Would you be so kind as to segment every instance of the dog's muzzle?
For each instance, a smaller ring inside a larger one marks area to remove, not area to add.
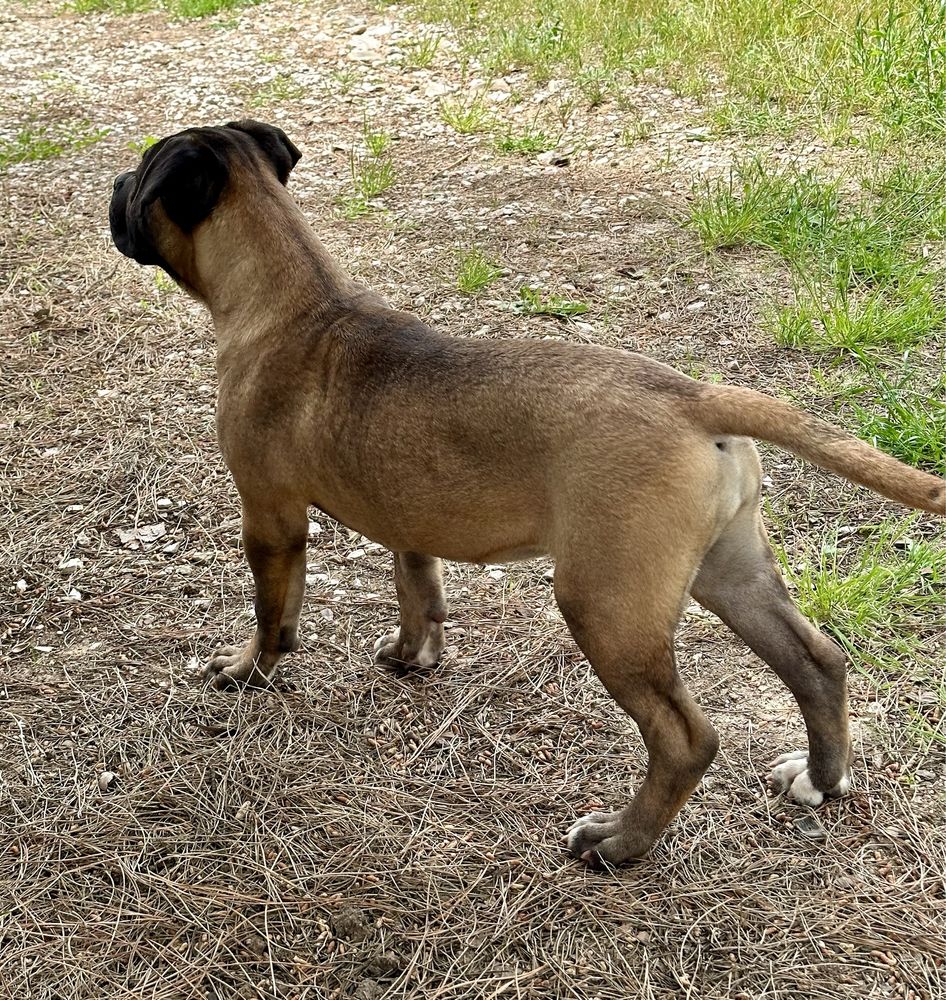
[[[127,217],[128,198],[133,186],[135,171],[126,171],[116,177],[113,186],[113,191],[109,207],[109,222],[113,241],[122,254],[130,258],[134,258],[128,230]]]

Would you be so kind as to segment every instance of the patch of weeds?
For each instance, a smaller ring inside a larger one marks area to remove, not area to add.
[[[668,81],[673,92],[680,96],[686,97],[699,98],[704,96],[710,88],[710,80],[702,67],[688,67],[676,73],[670,73]]]
[[[623,145],[629,148],[639,141],[644,141],[654,136],[655,128],[653,121],[639,116],[633,116],[622,130],[620,138]]]
[[[258,107],[271,105],[282,101],[298,99],[304,95],[306,89],[294,80],[290,73],[277,73],[272,79],[264,83],[251,94],[248,103],[250,107]]]
[[[339,92],[343,95],[349,94],[359,80],[359,76],[358,72],[350,68],[345,68],[332,71],[330,75],[336,85]]]
[[[390,134],[384,131],[371,132],[366,120],[363,128],[364,154],[352,149],[349,158],[352,193],[340,197],[338,204],[344,217],[353,219],[372,211],[371,202],[393,186],[396,179],[396,169],[388,151],[392,138]]]
[[[938,0],[918,0],[910,4],[884,4],[861,15],[855,24],[850,43],[850,67],[856,72],[865,91],[862,96],[870,99],[876,115],[894,130],[941,135],[946,124],[946,7]]]
[[[894,294],[883,290],[809,289],[799,304],[783,308],[767,321],[778,345],[822,351],[844,352],[868,363],[893,351],[901,351],[912,346],[940,329],[946,321],[946,306],[932,279],[918,277],[914,283]]]
[[[946,121],[946,9],[940,0],[911,0],[907,3],[834,3],[814,7],[785,0],[741,0],[737,4],[698,0],[669,6],[664,0],[613,0],[607,4],[556,0],[537,6],[532,0],[411,0],[423,21],[445,21],[452,25],[464,56],[494,73],[525,69],[538,81],[554,75],[578,78],[623,71],[636,76],[647,70],[681,94],[700,95],[713,85],[743,104],[721,110],[728,130],[755,133],[793,128],[795,120],[828,126],[833,117],[846,124],[853,116],[873,118],[889,130],[941,135]]]
[[[396,172],[392,161],[386,157],[360,157],[353,152],[350,157],[350,166],[353,186],[357,194],[367,201],[377,197],[389,189],[394,183],[396,176]]]
[[[946,168],[943,164],[941,150],[936,146],[932,150],[916,153],[886,168],[879,176],[869,179],[866,186],[882,202],[884,219],[888,224],[893,223],[901,230],[907,229],[914,239],[938,240],[946,238]]]
[[[593,67],[578,74],[575,81],[577,87],[589,108],[594,109],[604,104],[613,85],[614,81],[612,73],[600,67]]]
[[[514,69],[529,68],[539,80],[549,79],[552,68],[561,61],[568,48],[565,19],[560,11],[545,11],[536,19],[534,6],[520,22],[506,17],[497,31],[490,31],[489,44],[479,50],[486,67],[493,72],[505,73]]]
[[[750,138],[773,134],[787,136],[794,134],[804,123],[803,117],[779,102],[771,101],[757,101],[741,96],[730,96],[708,110],[707,119],[719,135],[739,135]]]
[[[105,12],[122,15],[140,12],[154,9],[156,0],[72,0],[67,6],[79,14],[98,13]]]
[[[563,130],[567,128],[571,120],[576,107],[576,101],[574,97],[570,96],[560,97],[556,102],[555,107],[555,114]]]
[[[791,258],[806,245],[815,245],[839,216],[839,198],[836,183],[821,182],[809,172],[790,169],[771,169],[758,159],[736,165],[727,178],[708,182],[703,185],[691,207],[690,222],[707,248],[716,249],[747,245],[765,246]]]
[[[70,0],[69,7],[81,14],[105,12],[120,15],[135,13],[157,9],[164,9],[171,15],[184,18],[199,18],[242,7],[258,4],[262,0]]]
[[[370,131],[366,121],[363,132],[364,143],[370,157],[379,158],[387,151],[392,140],[392,135],[384,130],[380,130],[376,132]]]
[[[18,163],[39,161],[54,158],[70,151],[79,151],[97,143],[109,134],[110,129],[91,129],[88,122],[82,122],[60,131],[54,132],[46,125],[25,126],[12,139],[0,141],[0,169]]]
[[[181,17],[192,18],[203,17],[243,7],[257,5],[262,0],[162,0],[163,4],[171,14]]]
[[[428,33],[417,39],[406,42],[403,47],[403,63],[409,69],[428,69],[433,63],[441,42],[441,36],[436,34]]]
[[[497,280],[502,274],[502,268],[493,260],[476,248],[463,254],[460,259],[457,277],[457,286],[460,291],[466,294],[476,294]]]
[[[808,548],[791,559],[782,547],[775,547],[787,580],[795,591],[800,610],[833,637],[853,655],[855,663],[896,670],[902,666],[902,658],[914,658],[921,652],[923,630],[946,627],[946,543],[911,538],[910,534],[917,518],[884,522],[873,527],[867,540],[852,553],[849,534],[845,539],[836,532],[826,535],[818,549]]]
[[[461,134],[472,134],[489,130],[491,123],[491,114],[482,97],[478,95],[468,99],[442,99],[439,105],[439,113],[442,120],[457,132]]]
[[[543,296],[540,290],[525,286],[521,286],[519,293],[519,298],[514,307],[517,312],[529,315],[541,315],[564,319],[587,313],[589,308],[587,304],[578,300],[572,300],[553,294]]]
[[[142,156],[152,146],[159,141],[158,137],[151,135],[146,135],[140,140],[128,142],[128,148],[137,155]]]
[[[779,311],[768,321],[779,344],[845,352],[869,359],[882,349],[903,349],[938,332],[946,320],[946,298],[936,276],[930,273],[917,243],[940,230],[946,217],[941,203],[924,189],[905,185],[907,179],[932,181],[908,173],[888,174],[874,185],[873,191],[842,199],[838,181],[825,182],[806,171],[766,168],[759,160],[738,166],[728,179],[707,184],[692,205],[690,221],[707,247],[754,246],[765,247],[783,256],[800,291],[797,304]]]
[[[498,135],[495,140],[496,149],[503,153],[515,155],[532,155],[547,151],[555,146],[558,140],[551,137],[542,130],[532,126],[519,133],[514,133],[508,130]]]

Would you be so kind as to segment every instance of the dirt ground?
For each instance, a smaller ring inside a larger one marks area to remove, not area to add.
[[[547,564],[448,567],[450,622],[446,660],[430,677],[399,680],[372,664],[371,642],[396,619],[389,555],[313,510],[302,650],[286,661],[274,692],[228,696],[203,690],[198,667],[215,645],[244,637],[251,627],[251,577],[239,549],[239,504],[214,443],[214,342],[207,315],[166,282],[121,257],[109,243],[106,210],[113,176],[136,160],[128,145],[184,127],[250,115],[280,124],[305,153],[289,185],[331,251],[393,302],[459,335],[569,338],[636,348],[691,372],[804,396],[811,381],[805,356],[775,348],[759,328],[760,306],[782,281],[777,265],[734,253],[708,260],[681,221],[692,174],[728,164],[733,144],[686,135],[686,102],[654,86],[630,95],[659,126],[650,140],[622,145],[618,110],[577,111],[570,137],[582,138],[564,166],[499,154],[485,137],[458,135],[438,117],[437,98],[463,91],[458,63],[444,43],[430,69],[407,69],[400,56],[420,32],[399,10],[279,1],[202,22],[169,22],[163,14],[75,16],[44,0],[0,9],[0,132],[5,139],[21,128],[110,130],[97,142],[0,171],[2,605],[0,623],[0,997],[21,1000],[96,998],[602,998],[928,998],[944,996],[946,838],[943,833],[943,749],[911,724],[928,693],[906,673],[883,688],[852,672],[855,790],[817,812],[826,840],[804,836],[811,812],[766,793],[767,762],[805,743],[798,709],[771,674],[711,616],[691,607],[679,632],[680,669],[722,736],[722,751],[692,800],[647,860],[618,872],[590,873],[563,852],[562,833],[578,813],[628,800],[645,767],[641,742],[575,649],[553,604]],[[855,524],[895,508],[769,451],[770,502],[793,517],[782,527],[786,547],[835,523]],[[390,133],[397,178],[378,211],[347,221],[336,210],[366,123]],[[570,324],[509,309],[525,282],[588,302],[589,312]],[[504,278],[475,299],[456,292],[457,253],[475,245],[504,264]],[[497,108],[543,112],[555,93],[514,79],[493,88]]]

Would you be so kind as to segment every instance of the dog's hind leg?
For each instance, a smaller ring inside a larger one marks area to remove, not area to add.
[[[380,638],[375,644],[376,661],[397,668],[407,669],[432,666],[438,663],[445,644],[443,623],[447,616],[442,577],[441,559],[411,552],[394,553],[395,573],[395,584],[400,614],[400,625],[397,630]]]
[[[307,525],[306,507],[282,511],[253,506],[244,498],[243,521],[243,544],[254,577],[257,626],[255,635],[245,647],[223,647],[217,650],[205,669],[205,675],[213,687],[220,689],[236,685],[265,686],[272,679],[278,659],[298,647],[298,624],[305,584]]]
[[[806,620],[795,607],[782,579],[757,508],[755,497],[740,509],[703,561],[691,590],[694,598],[718,616],[770,665],[792,692],[802,712],[808,735],[808,750],[786,754],[773,762],[772,785],[803,803],[817,807],[825,797],[844,794],[850,786],[850,746],[846,684],[846,658],[838,646]]]
[[[589,545],[581,555],[558,559],[555,574],[555,595],[572,634],[607,690],[637,723],[649,755],[646,775],[631,803],[618,812],[583,815],[568,831],[567,845],[575,855],[595,865],[602,859],[614,864],[642,857],[685,803],[718,750],[717,734],[684,686],[676,670],[673,647],[674,631],[695,564],[661,544],[653,552],[637,553],[632,560],[615,558],[614,547]],[[639,539],[648,537],[647,529],[633,534]]]

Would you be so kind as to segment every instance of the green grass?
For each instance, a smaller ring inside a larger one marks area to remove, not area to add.
[[[725,93],[721,118],[729,131],[769,130],[784,118],[792,129],[805,121],[825,125],[867,117],[890,130],[916,135],[941,135],[946,124],[946,8],[936,0],[911,0],[898,5],[887,0],[826,0],[813,6],[792,0],[732,0],[687,0],[673,5],[659,0],[550,0],[538,7],[529,0],[413,0],[413,6],[423,20],[448,24],[466,60],[478,60],[486,74],[498,75],[525,69],[538,81],[567,75],[584,87],[589,104],[620,96],[627,84],[649,75],[682,94]]]
[[[141,156],[152,146],[159,141],[158,137],[151,135],[145,135],[142,139],[135,141],[128,142],[128,148],[139,156]]]
[[[366,120],[363,131],[363,136],[365,147],[370,158],[377,159],[383,157],[385,153],[389,150],[393,137],[390,133],[384,130],[372,131],[369,127]]]
[[[894,385],[882,379],[876,388],[876,401],[864,406],[854,404],[853,408],[857,418],[861,435],[885,451],[916,467],[926,467],[942,476],[946,476],[946,377],[929,394],[916,392],[913,381]]]
[[[258,4],[262,0],[71,0],[68,4],[69,8],[81,14],[105,12],[120,15],[158,9],[162,9],[174,16],[186,18],[199,18],[239,8]]]
[[[854,369],[848,367],[817,373],[816,377],[822,393],[832,397],[846,424],[855,425],[860,436],[910,465],[946,476],[946,364],[914,359],[909,351],[904,353],[899,367],[888,363],[883,366],[867,364]]]
[[[253,108],[263,107],[288,100],[295,100],[303,96],[305,92],[305,88],[294,80],[290,73],[277,73],[273,78],[267,81],[253,91],[249,97],[248,102],[249,106]]]
[[[532,155],[546,151],[554,147],[558,140],[549,136],[548,134],[534,126],[528,126],[517,133],[508,128],[496,136],[495,143],[498,152],[515,155]]]
[[[529,315],[549,316],[560,319],[568,319],[588,312],[588,304],[577,300],[573,300],[553,294],[544,295],[540,290],[525,286],[521,286],[519,294],[519,298],[515,305],[516,311]]]
[[[45,160],[57,157],[67,152],[82,150],[100,141],[109,134],[109,129],[93,129],[88,122],[81,122],[65,128],[53,129],[49,126],[37,124],[24,126],[9,140],[0,141],[0,170],[12,164]]]
[[[357,195],[368,201],[381,195],[393,186],[396,178],[396,172],[392,161],[387,157],[379,157],[371,155],[362,157],[352,153],[350,159],[350,167],[353,187]]]
[[[899,519],[874,526],[865,542],[856,544],[833,533],[826,535],[818,548],[809,548],[791,558],[782,549],[778,551],[784,574],[803,613],[839,642],[851,654],[855,664],[872,675],[873,669],[898,670],[922,651],[923,635],[942,634],[946,626],[946,545],[943,540],[912,539],[910,533],[916,526],[916,518]]]
[[[496,262],[477,249],[473,249],[463,254],[460,259],[457,277],[457,288],[465,294],[475,294],[492,284],[502,275],[502,269]]]
[[[385,131],[372,131],[366,119],[363,126],[363,152],[354,149],[350,152],[349,161],[352,190],[338,199],[339,208],[344,217],[353,219],[369,213],[375,207],[372,202],[393,186],[396,181],[397,171],[388,150],[393,137]]]
[[[843,194],[841,180],[823,180],[810,171],[772,166],[755,159],[737,165],[728,177],[703,183],[691,205],[689,222],[707,248],[761,247],[777,253],[789,267],[796,289],[796,304],[779,309],[768,321],[777,343],[787,346],[846,353],[864,359],[876,358],[880,352],[899,351],[939,334],[946,323],[946,301],[940,276],[923,257],[924,241],[942,238],[946,227],[943,197],[946,193],[943,172],[901,161],[877,177],[867,177],[854,193]]]
[[[472,134],[489,130],[492,125],[492,116],[482,97],[478,96],[469,99],[444,99],[440,102],[439,109],[441,119],[449,126],[461,134]]]
[[[402,51],[403,63],[407,69],[427,69],[433,64],[442,39],[439,35],[427,33],[416,39],[410,40],[404,43]]]
[[[932,278],[918,278],[906,286],[897,288],[895,292],[859,289],[851,292],[832,288],[820,291],[807,289],[802,292],[802,299],[798,304],[781,308],[767,322],[778,345],[824,352],[843,353],[867,363],[896,354],[941,331],[946,321],[946,307],[940,290]]]

